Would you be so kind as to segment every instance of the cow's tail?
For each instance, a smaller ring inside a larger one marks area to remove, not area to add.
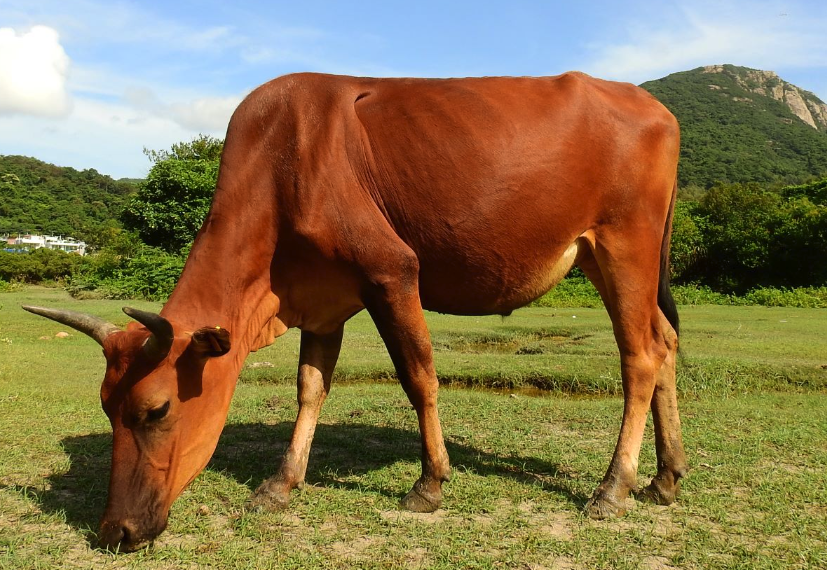
[[[675,301],[672,295],[670,284],[670,263],[669,256],[672,226],[673,217],[677,194],[677,178],[674,184],[668,213],[665,224],[661,247],[658,292],[657,297],[657,302],[658,306],[673,328],[676,334],[679,334],[679,317]]]

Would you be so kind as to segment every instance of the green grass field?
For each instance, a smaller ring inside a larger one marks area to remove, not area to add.
[[[97,396],[104,366],[98,344],[77,332],[62,340],[53,335],[66,328],[21,311],[20,304],[55,305],[96,314],[124,325],[119,301],[73,301],[61,290],[29,288],[0,296],[0,568],[527,568],[827,568],[827,314],[826,310],[712,306],[683,308],[682,360],[679,370],[684,436],[691,467],[678,502],[668,508],[636,503],[625,518],[606,522],[588,521],[579,512],[604,473],[616,439],[622,406],[618,360],[608,319],[601,309],[524,308],[507,319],[428,315],[439,376],[446,385],[440,396],[441,413],[454,471],[442,509],[428,516],[398,511],[397,504],[419,473],[419,447],[415,413],[394,381],[389,359],[367,315],[360,314],[348,324],[334,388],[322,414],[305,486],[281,514],[248,513],[242,507],[251,490],[275,470],[296,414],[294,379],[299,337],[291,331],[271,347],[251,355],[241,377],[227,425],[210,466],[173,506],[169,528],[148,550],[117,556],[94,549],[94,531],[106,500],[111,435]],[[648,431],[641,458],[641,484],[655,469],[652,436]],[[158,309],[157,303],[132,302],[140,308]]]

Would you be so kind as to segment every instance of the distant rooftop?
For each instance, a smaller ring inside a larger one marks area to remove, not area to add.
[[[53,249],[85,255],[87,244],[84,242],[71,237],[50,235],[44,235],[28,233],[20,233],[16,234],[4,234],[1,239],[5,242],[5,251],[11,251],[30,250],[42,248]]]

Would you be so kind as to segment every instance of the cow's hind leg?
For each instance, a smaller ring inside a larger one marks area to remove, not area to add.
[[[626,509],[625,500],[636,487],[639,454],[646,422],[656,383],[656,377],[668,354],[665,334],[656,302],[658,278],[658,254],[652,241],[651,252],[642,244],[624,244],[621,237],[615,236],[606,240],[615,246],[611,252],[598,242],[592,251],[593,259],[585,255],[578,263],[599,289],[611,318],[621,357],[621,371],[624,395],[623,419],[616,447],[608,469],[602,481],[587,504],[585,510],[590,517],[599,519],[623,515]]]
[[[677,404],[675,371],[678,342],[676,333],[664,315],[660,313],[661,326],[664,333],[667,349],[667,355],[657,374],[657,379],[651,406],[653,417],[657,457],[657,473],[649,485],[638,494],[638,498],[662,505],[672,504],[679,491],[679,479],[684,476],[687,470],[687,464],[681,434],[681,428]]]
[[[658,469],[650,484],[637,494],[637,498],[663,505],[671,504],[675,499],[679,490],[679,479],[684,476],[688,469],[682,440],[676,389],[676,364],[678,344],[677,333],[659,308],[659,316],[661,329],[667,350],[667,354],[657,374],[651,405],[654,426]],[[590,250],[585,249],[576,262],[596,287],[607,308],[610,307],[611,301],[606,285],[596,261]]]
[[[256,490],[249,503],[249,507],[258,510],[281,510],[289,504],[289,492],[300,485],[304,480],[311,446],[321,408],[329,392],[332,375],[338,358],[342,340],[343,326],[335,332],[328,335],[318,335],[302,330],[297,381],[299,410],[291,441],[276,475],[263,482]]]
[[[440,507],[442,499],[442,483],[449,480],[450,468],[437,409],[438,382],[433,361],[430,339],[418,293],[418,262],[412,251],[404,251],[400,248],[393,251],[390,247],[385,253],[386,257],[393,254],[394,263],[390,264],[391,269],[371,268],[371,285],[367,288],[363,300],[388,350],[402,386],[418,416],[422,447],[422,474],[408,494],[402,499],[401,507],[416,512],[432,512]]]

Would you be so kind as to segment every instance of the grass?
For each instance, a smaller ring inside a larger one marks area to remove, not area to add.
[[[369,320],[360,314],[348,324],[337,378],[317,433],[305,488],[294,495],[290,508],[281,514],[248,513],[241,508],[252,489],[273,472],[289,436],[296,411],[293,381],[299,338],[292,332],[272,346],[251,356],[241,378],[226,427],[211,465],[173,506],[169,529],[147,550],[117,557],[95,549],[90,544],[106,499],[111,435],[97,398],[103,363],[97,344],[82,335],[53,338],[62,327],[18,310],[23,303],[53,304],[94,313],[120,324],[128,322],[117,301],[73,301],[59,290],[24,288],[0,296],[0,568],[342,568],[827,568],[827,400],[827,322],[823,310],[752,307],[683,307],[683,360],[680,375],[684,436],[692,468],[677,504],[666,508],[636,503],[626,518],[605,522],[587,521],[579,512],[605,470],[615,441],[621,412],[617,358],[609,323],[602,310],[529,308],[506,319],[428,315],[438,370],[447,387],[440,394],[441,415],[455,474],[446,488],[444,508],[427,516],[398,511],[397,504],[419,473],[417,419],[393,376],[389,360]],[[641,455],[641,483],[655,471],[651,427]],[[140,308],[157,309],[158,304],[134,302]]]

